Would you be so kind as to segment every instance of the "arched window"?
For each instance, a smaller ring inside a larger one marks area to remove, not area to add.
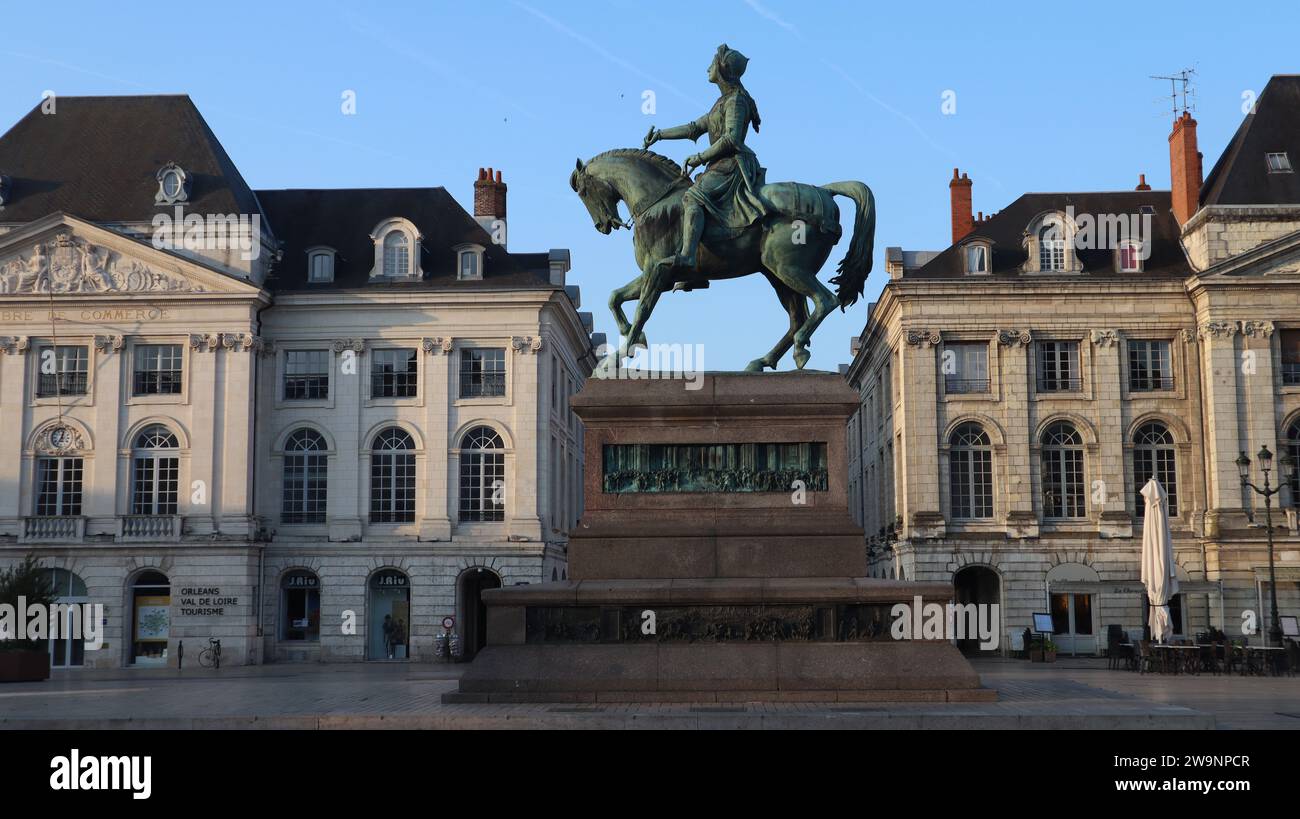
[[[1041,465],[1041,477],[1044,518],[1079,518],[1085,516],[1084,491],[1083,441],[1075,427],[1067,422],[1056,422],[1049,426],[1042,436]]]
[[[176,436],[165,425],[155,424],[147,427],[138,434],[133,443],[132,494],[131,515],[174,515],[178,514],[179,458],[177,452],[179,446]]]
[[[288,572],[281,579],[281,608],[280,639],[287,641],[301,641],[314,642],[319,641],[320,629],[320,581],[316,574],[308,570],[302,569]]]
[[[1140,491],[1153,476],[1161,483],[1167,494],[1169,517],[1178,516],[1176,458],[1173,438],[1165,424],[1153,421],[1143,424],[1134,434],[1133,447],[1134,516],[1140,519],[1144,516],[1146,503]]]
[[[504,445],[499,435],[489,427],[479,426],[468,431],[461,439],[459,503],[459,519],[465,522],[504,521],[505,493]]]
[[[978,423],[963,423],[950,435],[950,495],[951,513],[954,518],[980,519],[993,517],[992,466],[992,449],[988,435]]]
[[[372,523],[409,523],[415,520],[416,464],[413,440],[409,434],[397,427],[389,427],[377,434],[372,442],[371,467],[371,504],[370,519]]]
[[[1039,266],[1042,271],[1061,271],[1065,269],[1065,236],[1061,225],[1054,221],[1050,221],[1039,230]]]
[[[308,524],[325,522],[326,516],[328,479],[327,444],[320,434],[308,428],[301,428],[291,433],[284,444],[281,522],[285,524]]]
[[[382,249],[383,256],[382,265],[383,275],[387,277],[406,277],[410,275],[410,248],[408,235],[401,230],[392,230],[383,238]]]
[[[1300,506],[1300,417],[1291,423],[1286,432],[1285,444],[1289,453],[1296,465],[1292,471],[1290,487],[1291,493],[1291,502],[1293,506]]]

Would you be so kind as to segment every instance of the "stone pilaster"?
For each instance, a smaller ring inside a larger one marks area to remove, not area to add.
[[[902,351],[903,382],[909,385],[902,410],[903,424],[903,493],[902,513],[904,520],[902,538],[919,539],[944,537],[946,529],[940,506],[937,413],[937,373],[936,348],[943,342],[939,330],[908,329],[905,338],[907,344]]]
[[[1099,443],[1094,459],[1094,474],[1089,476],[1090,485],[1086,488],[1095,512],[1100,536],[1104,538],[1128,538],[1133,536],[1132,502],[1125,479],[1125,428],[1121,411],[1122,355],[1121,332],[1115,329],[1094,329],[1090,332],[1092,377],[1095,388],[1096,411],[1094,417]]]
[[[1033,538],[1039,535],[1038,519],[1033,507],[1031,442],[1025,421],[1029,416],[1028,410],[1030,383],[1035,376],[1029,365],[1029,348],[1032,343],[1032,335],[1028,329],[999,331],[995,334],[1000,367],[1002,391],[1002,416],[999,420],[1008,437],[1000,459],[1004,465],[1002,472],[1006,488],[1004,495],[1006,504],[1005,521],[1007,536],[1014,538]]]
[[[425,437],[425,495],[423,515],[420,525],[419,538],[426,541],[450,541],[452,529],[451,512],[453,500],[450,493],[451,475],[458,465],[452,461],[449,453],[452,430],[449,409],[456,394],[454,359],[454,340],[450,337],[423,338],[421,345],[424,355]]]
[[[1200,324],[1199,330],[1203,379],[1206,389],[1202,404],[1206,435],[1207,488],[1208,504],[1206,523],[1207,536],[1217,536],[1220,516],[1226,512],[1241,512],[1242,496],[1235,460],[1239,454],[1239,391],[1238,376],[1240,361],[1236,347],[1236,337],[1240,326],[1235,322],[1217,321]]]

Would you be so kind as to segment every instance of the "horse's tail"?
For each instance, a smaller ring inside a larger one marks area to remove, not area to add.
[[[837,267],[837,275],[829,281],[837,286],[837,295],[842,311],[855,303],[862,296],[865,283],[872,268],[876,217],[874,197],[869,187],[859,181],[844,181],[825,185],[821,187],[835,195],[848,197],[854,201],[856,208],[853,232],[847,254]]]

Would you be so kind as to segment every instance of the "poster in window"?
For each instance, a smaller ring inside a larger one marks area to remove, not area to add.
[[[170,613],[170,596],[137,596],[135,600],[135,640],[141,642],[166,642],[169,635]]]

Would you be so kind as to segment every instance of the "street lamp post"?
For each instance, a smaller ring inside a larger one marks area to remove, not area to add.
[[[1271,499],[1290,483],[1295,463],[1289,454],[1283,454],[1279,460],[1278,486],[1274,487],[1270,486],[1270,472],[1272,467],[1273,455],[1265,444],[1257,454],[1263,476],[1263,488],[1257,486],[1249,480],[1251,460],[1243,450],[1236,461],[1243,486],[1248,487],[1264,498],[1266,518],[1265,522],[1268,548],[1271,616],[1269,630],[1270,645],[1282,646],[1282,637],[1277,600],[1273,532],[1271,513]]]

